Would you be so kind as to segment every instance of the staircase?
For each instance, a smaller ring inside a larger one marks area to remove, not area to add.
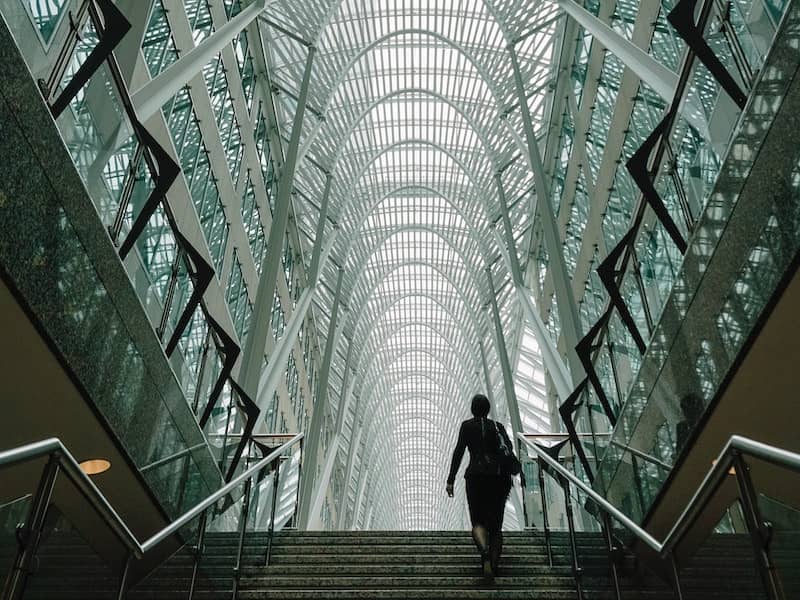
[[[569,538],[564,532],[552,534],[554,565],[549,567],[543,535],[535,532],[507,532],[499,576],[491,584],[483,580],[476,550],[467,532],[308,532],[286,531],[275,535],[270,566],[263,566],[267,539],[265,534],[248,535],[245,543],[239,595],[242,600],[357,600],[399,599],[408,600],[481,599],[513,600],[519,598],[550,600],[577,598],[571,564]],[[51,539],[42,550],[39,569],[31,580],[24,598],[37,600],[80,599],[114,599],[117,579],[74,533],[64,533],[60,539]],[[685,600],[765,600],[753,568],[748,541],[742,536],[720,536],[702,550],[682,573]],[[232,598],[232,575],[238,540],[237,534],[209,534],[194,597],[199,600],[228,600]],[[185,600],[194,557],[185,549],[128,592],[130,600]],[[610,600],[614,598],[607,553],[600,534],[578,533],[578,543],[584,594],[586,600]],[[633,560],[626,560],[630,572],[622,577],[624,599],[673,600],[674,594],[655,576],[631,567]]]
[[[543,534],[530,532],[507,532],[499,576],[491,583],[484,582],[477,553],[468,532],[285,532],[276,537],[270,567],[248,567],[243,574],[240,598],[249,600],[384,599],[422,600],[447,599],[577,599],[568,534],[552,533],[553,566],[549,566]],[[751,577],[749,546],[740,546],[746,539],[724,540],[726,567],[710,576],[703,564],[719,559],[715,548],[705,548],[687,573],[687,600],[736,599],[763,600],[758,580]],[[611,600],[614,596],[607,551],[601,534],[578,533],[578,540],[584,595],[587,600]],[[673,600],[675,594],[654,575],[635,572],[623,578],[623,595],[631,599]]]

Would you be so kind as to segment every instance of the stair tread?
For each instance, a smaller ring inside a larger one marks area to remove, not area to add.
[[[554,600],[577,599],[571,563],[571,542],[566,532],[555,532],[550,539],[554,566],[549,566],[545,536],[539,531],[506,532],[500,573],[492,585],[485,582],[481,575],[477,553],[468,531],[430,532],[315,532],[283,531],[273,537],[270,566],[263,566],[269,538],[265,533],[246,535],[240,570],[240,599],[245,600],[368,600],[382,599],[425,600],[515,600],[519,598]],[[32,579],[25,599],[94,600],[115,598],[116,577],[79,537],[67,534],[50,538],[40,553],[41,568]],[[686,590],[684,600],[763,600],[759,580],[754,570],[750,542],[746,536],[719,537],[706,544],[680,574]],[[236,533],[208,533],[195,594],[196,600],[227,600],[231,595],[238,537]],[[195,557],[186,551],[178,553],[130,591],[128,600],[169,600],[186,597]],[[585,600],[615,600],[604,538],[598,533],[579,533],[577,541]],[[674,597],[668,586],[654,575],[622,577],[623,600],[670,600]]]

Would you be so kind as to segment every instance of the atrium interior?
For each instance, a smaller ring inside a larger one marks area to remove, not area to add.
[[[541,536],[551,568],[558,539],[569,549],[570,596],[582,599],[593,572],[578,546],[594,536],[607,547],[604,570],[619,600],[622,576],[645,568],[681,599],[681,572],[691,579],[693,558],[730,546],[746,553],[752,588],[742,583],[742,598],[800,598],[800,441],[795,373],[800,360],[800,3],[789,0],[0,0],[0,325],[5,334],[0,363],[0,576],[4,598],[62,598],[48,580],[47,557],[61,565],[59,539],[80,539],[119,585],[109,597],[121,598],[181,556],[194,570],[180,597],[324,598],[298,588],[271,597],[247,590],[258,578],[240,565],[249,547],[275,555],[278,580],[281,536],[378,532],[446,536],[472,528],[461,478],[452,499],[444,492],[450,458],[473,394],[485,393],[524,465],[504,511],[510,545]],[[204,546],[229,534],[240,539],[219,597],[200,586]],[[507,595],[438,594],[437,598],[549,597],[522,594],[528,573],[518,564]],[[62,597],[91,597],[79,583],[67,583]]]

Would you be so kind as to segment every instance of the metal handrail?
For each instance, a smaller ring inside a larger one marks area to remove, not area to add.
[[[139,541],[99,489],[80,468],[77,461],[58,438],[52,438],[0,452],[0,468],[33,460],[44,457],[56,458],[66,474],[113,532],[134,557],[141,559],[146,553],[171,536],[237,487],[247,480],[251,479],[288,449],[300,441],[305,435],[301,432],[259,461],[228,483],[184,513],[170,524],[143,542]]]
[[[788,451],[741,436],[733,435],[720,453],[716,461],[664,540],[660,542],[596,491],[558,463],[543,450],[527,439],[521,433],[517,436],[543,461],[557,473],[579,488],[611,517],[626,527],[630,532],[658,554],[663,559],[669,555],[691,527],[725,478],[733,462],[741,455],[748,455],[775,465],[800,472],[800,454]]]
[[[608,440],[610,444],[643,460],[666,470],[670,470],[672,466],[657,458],[630,446],[628,446],[613,439]]]

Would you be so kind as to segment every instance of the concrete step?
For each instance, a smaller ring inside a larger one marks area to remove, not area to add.
[[[477,566],[472,576],[390,576],[356,577],[340,575],[336,576],[301,576],[297,577],[275,576],[253,576],[243,577],[241,581],[242,587],[246,589],[343,589],[354,590],[379,588],[384,589],[459,589],[479,587],[485,583]],[[563,576],[544,575],[537,577],[509,577],[503,576],[495,578],[494,587],[509,589],[541,587],[552,588],[569,588],[575,584],[571,575]]]
[[[299,565],[295,564],[273,565],[261,568],[251,567],[243,567],[242,574],[246,577],[253,577],[277,575],[290,576],[328,576],[332,575],[377,577],[382,576],[470,576],[479,571],[480,567],[477,557],[471,564],[431,564],[427,563],[417,564],[333,564]],[[553,575],[572,577],[572,568],[566,565],[551,567],[547,565],[510,565],[503,561],[503,574],[507,576],[524,576],[535,577]]]
[[[394,554],[372,554],[368,553],[344,555],[336,554],[282,554],[273,555],[271,559],[271,565],[304,564],[341,564],[345,562],[349,564],[435,564],[439,565],[444,564],[471,565],[479,559],[474,550],[470,553],[429,555],[392,553]],[[548,565],[546,554],[504,554],[502,559],[504,564],[513,565]],[[557,564],[568,566],[569,562],[565,560]]]
[[[351,536],[321,536],[277,535],[273,538],[272,545],[279,544],[340,545],[348,546],[357,545],[384,545],[389,544],[418,545],[422,546],[434,544],[440,545],[453,544],[458,545],[467,544],[474,545],[472,538],[467,535],[441,537],[423,536],[414,535],[403,538],[397,536],[381,537],[373,536],[362,538]],[[539,545],[544,546],[545,542],[543,538],[511,537],[504,535],[504,545],[508,547]],[[245,545],[266,545],[269,537],[260,535],[246,535],[245,540]],[[601,540],[578,540],[579,546],[583,548],[606,548],[605,542]],[[551,540],[551,546],[556,547],[567,548],[571,545],[569,539],[560,538]],[[235,545],[237,540],[207,540],[206,543],[220,546]]]
[[[421,555],[462,554],[474,555],[476,551],[475,545],[470,543],[456,544],[433,544],[421,546],[409,546],[401,544],[340,545],[323,545],[278,543],[272,546],[273,555],[306,554],[357,555],[364,554],[401,554],[416,553]],[[504,554],[513,555],[546,555],[546,548],[535,545],[522,545],[518,546],[511,546],[504,550]],[[220,548],[207,547],[207,554],[212,555],[219,552]],[[257,552],[263,549],[254,547],[246,549],[246,553]]]

